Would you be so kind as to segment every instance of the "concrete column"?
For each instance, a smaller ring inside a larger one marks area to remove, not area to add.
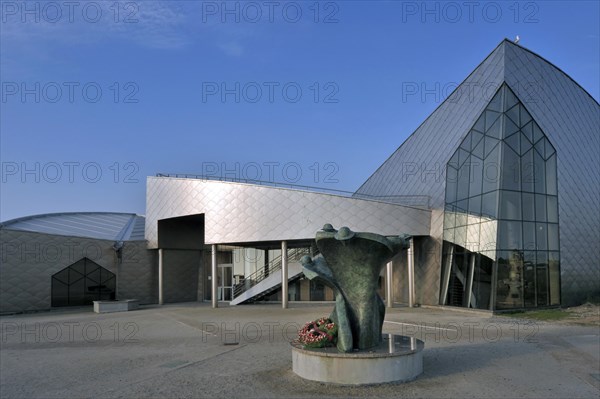
[[[164,267],[163,260],[163,256],[164,256],[162,248],[159,248],[158,251],[158,299],[159,306],[164,304],[164,288],[163,271]]]
[[[417,339],[414,337],[410,337],[411,350],[416,350],[417,348]]]
[[[269,275],[270,274],[269,265],[270,260],[269,257],[269,250],[267,249],[263,251],[264,253],[264,273],[265,277]]]
[[[391,261],[386,264],[386,305],[389,309],[393,307],[393,299],[392,284],[393,286],[392,277],[392,263]]]
[[[241,252],[243,257],[244,271],[244,279],[245,289],[249,289],[250,287],[250,280],[247,278],[257,269],[254,267],[253,269],[252,266],[253,265],[250,261],[250,249],[248,248],[243,248],[239,251]]]
[[[497,279],[497,274],[498,270],[497,266],[497,262],[493,262],[492,271],[491,291],[490,295],[489,308],[491,311],[495,310],[496,301]]]
[[[415,301],[415,296],[414,261],[414,239],[410,237],[409,243],[409,247],[407,251],[408,278],[409,294],[409,307],[414,307]]]
[[[282,275],[282,308],[285,309],[288,307],[288,260],[287,241],[281,241],[281,253]]]
[[[446,263],[444,277],[442,293],[441,302],[442,305],[446,305],[447,301],[447,297],[449,286],[450,277],[452,272],[454,251],[454,245],[450,245],[449,253],[447,256],[447,261]]]
[[[218,284],[217,286],[218,281],[217,272],[218,274],[217,267],[217,245],[213,244],[211,247],[211,294],[212,308],[218,308]]]
[[[468,272],[467,285],[467,301],[466,299],[467,308],[471,308],[472,298],[472,293],[474,276],[474,272],[476,257],[476,253],[471,253],[470,258],[470,263]]]

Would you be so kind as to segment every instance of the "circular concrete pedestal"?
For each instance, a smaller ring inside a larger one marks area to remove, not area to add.
[[[336,348],[303,349],[301,344],[292,342],[293,371],[302,378],[322,382],[350,385],[361,385],[391,382],[405,382],[415,379],[423,370],[422,351],[424,347],[423,341],[411,337],[389,334],[382,334],[383,341],[379,346],[368,350],[345,353],[338,352]]]

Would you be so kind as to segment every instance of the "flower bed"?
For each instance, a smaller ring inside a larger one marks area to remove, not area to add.
[[[338,327],[332,320],[326,317],[324,317],[317,320],[306,323],[298,334],[298,342],[303,345],[304,348],[321,348],[331,346],[335,346],[337,342]]]

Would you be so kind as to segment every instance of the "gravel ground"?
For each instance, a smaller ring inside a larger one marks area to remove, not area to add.
[[[396,308],[387,311],[384,332],[414,336],[425,341],[424,373],[414,381],[404,384],[387,384],[358,387],[329,385],[301,379],[291,371],[291,349],[289,343],[302,323],[330,313],[332,305],[296,304],[284,311],[277,305],[253,305],[212,309],[205,304],[191,303],[145,307],[138,311],[98,315],[87,309],[0,317],[1,336],[0,359],[0,398],[67,398],[72,397],[119,398],[198,397],[222,398],[319,397],[372,397],[577,398],[598,398],[600,394],[600,332],[598,326],[567,325],[561,322],[538,322],[444,309]]]
[[[587,303],[577,307],[566,308],[565,311],[569,313],[569,317],[561,320],[565,324],[569,324],[584,325],[600,327],[600,306],[591,303]]]

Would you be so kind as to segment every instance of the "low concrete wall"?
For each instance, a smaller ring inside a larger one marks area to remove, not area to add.
[[[347,385],[362,385],[392,382],[405,382],[413,380],[423,372],[423,358],[422,353],[424,346],[423,341],[410,337],[388,334],[383,334],[383,341],[380,346],[363,352],[338,353],[337,348],[303,349],[299,343],[292,343],[292,360],[294,373],[305,379],[328,383]]]
[[[139,301],[136,299],[128,299],[130,300],[112,301],[93,301],[94,305],[94,312],[99,313],[108,313],[135,310],[139,308]]]

